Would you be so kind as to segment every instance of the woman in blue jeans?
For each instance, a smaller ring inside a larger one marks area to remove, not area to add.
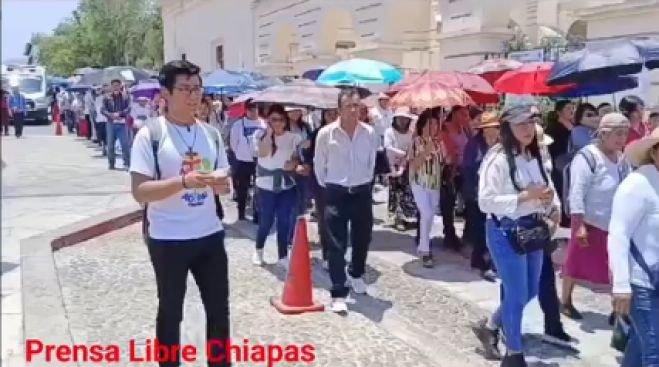
[[[627,176],[614,195],[608,238],[609,265],[612,275],[614,312],[621,316],[629,316],[633,329],[632,335],[626,349],[623,367],[659,367],[659,136],[659,127],[648,136],[632,143],[625,148],[625,155],[632,165],[638,168]]]
[[[257,162],[255,183],[258,191],[259,218],[255,253],[253,259],[253,263],[260,266],[264,264],[264,258],[263,249],[268,235],[275,220],[277,225],[278,265],[287,269],[288,264],[287,257],[290,234],[294,225],[297,196],[293,174],[299,165],[296,149],[301,141],[299,136],[289,131],[289,121],[286,112],[281,105],[272,105],[267,113],[268,125],[266,131],[260,133],[256,140]]]
[[[478,202],[481,210],[487,214],[486,229],[487,245],[500,277],[505,295],[500,308],[490,319],[483,321],[481,331],[478,335],[486,348],[496,349],[482,330],[489,331],[489,335],[498,337],[498,329],[502,327],[505,337],[506,353],[502,358],[501,367],[527,367],[523,353],[521,325],[523,310],[530,300],[537,296],[544,255],[542,248],[531,251],[522,251],[514,247],[509,230],[520,223],[531,223],[530,227],[541,226],[548,216],[552,218],[551,231],[555,230],[560,215],[559,200],[549,174],[549,168],[544,162],[536,133],[536,125],[539,121],[539,111],[531,106],[521,106],[508,109],[501,117],[501,142],[490,149],[483,161],[479,178]]]

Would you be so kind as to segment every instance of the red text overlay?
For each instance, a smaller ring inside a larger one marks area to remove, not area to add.
[[[181,345],[171,346],[161,345],[157,339],[149,339],[142,341],[130,340],[127,345],[123,346],[113,344],[107,345],[59,345],[47,344],[35,339],[27,339],[26,344],[26,362],[42,361],[64,363],[70,362],[107,364],[125,362],[122,358],[132,363],[175,361],[178,355],[180,362],[188,363],[204,360],[211,362],[220,362],[227,361],[235,363],[261,363],[269,367],[274,367],[281,363],[313,363],[316,358],[316,351],[314,345],[271,345],[251,344],[247,338],[239,342],[231,340],[226,342],[218,340],[209,342],[203,351],[195,345]]]

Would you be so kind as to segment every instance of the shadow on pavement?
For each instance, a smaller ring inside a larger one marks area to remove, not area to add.
[[[9,262],[1,262],[1,274],[4,274],[18,267],[18,264]]]
[[[455,283],[479,282],[483,281],[482,277],[477,273],[468,271],[463,264],[437,263],[434,268],[424,268],[419,260],[417,259],[403,265],[402,269],[407,274],[421,279]]]
[[[542,335],[533,333],[524,335],[525,355],[528,357],[534,357],[540,360],[548,360],[562,358],[570,358],[578,360],[580,352],[578,349],[565,347],[559,347],[552,344],[542,343]],[[537,366],[560,366],[557,364],[538,364]],[[542,362],[535,362],[538,363],[544,363]]]
[[[600,330],[611,330],[612,328],[609,324],[609,315],[605,315],[603,314],[590,311],[583,311],[582,313],[583,319],[580,323],[580,329],[587,333],[594,333]]]

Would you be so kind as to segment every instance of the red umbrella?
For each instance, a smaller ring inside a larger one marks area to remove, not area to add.
[[[494,83],[494,87],[498,93],[525,95],[551,95],[561,93],[576,87],[573,85],[548,86],[547,83],[548,76],[550,75],[553,64],[552,62],[533,62],[524,64],[521,68],[507,72]]]
[[[510,59],[489,59],[483,61],[469,69],[468,72],[479,75],[491,84],[492,84],[502,76],[505,72],[518,69],[523,66],[523,63]]]
[[[474,100],[463,89],[448,87],[436,80],[427,80],[423,79],[402,88],[391,100],[391,104],[394,108],[405,106],[415,108],[424,109],[438,107],[450,108],[456,106],[460,106],[475,105]]]
[[[398,91],[419,81],[431,80],[448,88],[453,88],[462,89],[467,92],[474,102],[481,104],[498,103],[499,97],[497,93],[490,83],[486,80],[479,76],[474,74],[456,71],[452,72],[428,71],[420,73],[413,73],[409,75],[399,84],[393,87],[391,91]]]

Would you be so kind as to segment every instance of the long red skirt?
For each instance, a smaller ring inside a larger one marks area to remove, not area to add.
[[[608,232],[586,224],[588,235],[587,240],[589,246],[583,247],[578,244],[574,237],[575,230],[572,231],[573,234],[569,242],[566,257],[562,271],[563,275],[575,279],[599,285],[610,285],[609,265],[607,245]]]

